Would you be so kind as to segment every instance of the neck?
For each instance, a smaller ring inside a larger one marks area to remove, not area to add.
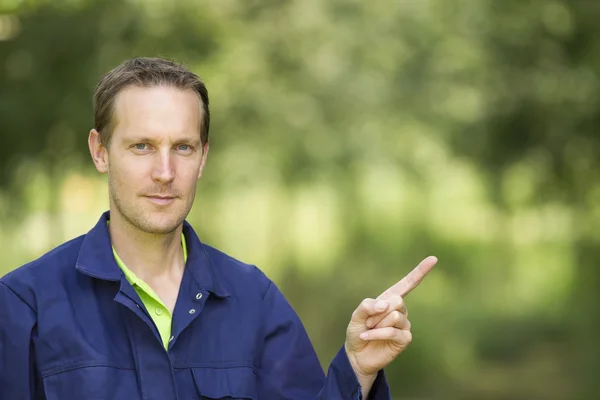
[[[165,234],[156,234],[144,232],[133,225],[118,213],[111,213],[110,223],[108,227],[112,245],[124,264],[142,280],[151,281],[155,278],[167,275],[180,275],[185,267],[181,242],[182,224],[172,232]]]

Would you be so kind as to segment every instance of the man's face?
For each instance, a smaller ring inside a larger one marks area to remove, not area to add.
[[[202,115],[200,100],[196,92],[165,86],[147,88],[131,86],[126,88],[117,96],[114,108],[116,123],[108,149],[106,171],[108,175],[111,210],[111,215],[117,213],[136,228],[148,233],[164,234],[172,232],[181,224],[188,214],[194,201],[197,181],[200,178],[209,146],[202,148],[199,131]]]

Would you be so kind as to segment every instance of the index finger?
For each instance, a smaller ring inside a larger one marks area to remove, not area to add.
[[[438,260],[435,256],[429,256],[419,263],[411,272],[398,282],[380,295],[377,299],[384,299],[394,295],[398,295],[404,297],[420,284],[420,283],[427,274],[434,266]]]

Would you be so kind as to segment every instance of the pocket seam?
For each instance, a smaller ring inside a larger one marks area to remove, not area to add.
[[[226,397],[247,399],[252,400],[256,400],[256,389],[255,385],[256,373],[252,365],[245,365],[241,366],[239,365],[234,367],[229,366],[213,367],[192,367],[190,368],[198,393],[203,396],[213,399]],[[226,370],[230,371],[239,370],[243,370],[245,374],[250,373],[253,377],[252,381],[247,381],[250,387],[246,386],[245,390],[228,392],[218,392],[211,389],[210,392],[205,392],[199,385],[201,380],[198,374],[201,374],[201,371],[206,371],[208,370],[219,370],[223,371]]]
[[[117,365],[112,363],[99,361],[84,361],[80,362],[75,362],[49,367],[42,371],[41,372],[41,377],[46,378],[50,376],[74,370],[85,368],[94,367],[106,367],[125,370],[135,370],[135,368],[131,366],[127,366]]]
[[[238,362],[173,362],[172,367],[176,369],[204,368],[219,369],[249,368],[255,369],[254,363],[250,362],[246,362],[240,361]]]

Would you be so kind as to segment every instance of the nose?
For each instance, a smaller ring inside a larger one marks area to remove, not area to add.
[[[169,151],[162,151],[157,153],[155,163],[153,170],[153,174],[152,178],[157,182],[162,183],[169,183],[173,181],[175,177],[175,172],[174,170],[172,156]]]

